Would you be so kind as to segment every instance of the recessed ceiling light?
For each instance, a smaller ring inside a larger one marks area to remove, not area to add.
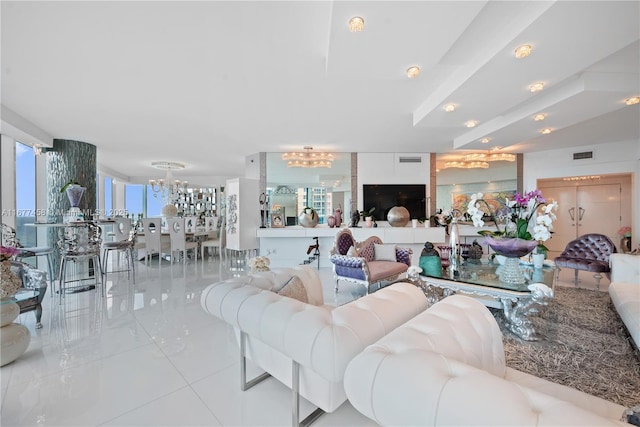
[[[481,143],[485,144],[490,142],[491,140],[491,138],[485,137],[480,140]]]
[[[416,66],[413,66],[407,69],[407,75],[409,78],[413,78],[417,77],[420,73],[420,67]]]
[[[546,115],[544,114],[537,114],[533,116],[533,119],[536,121],[541,121],[545,119]]]
[[[532,45],[521,45],[515,49],[515,57],[519,59],[527,57],[531,54],[532,49]]]
[[[456,109],[456,105],[452,103],[444,106],[443,108],[445,112],[452,112]]]
[[[531,92],[537,92],[543,90],[544,86],[544,83],[542,82],[536,82],[529,86],[530,93]]]
[[[541,130],[540,133],[545,134],[549,134],[553,131],[552,130],[551,128],[545,128]]]
[[[633,97],[625,99],[625,104],[629,106],[632,105],[634,105],[640,103],[640,97],[636,97]]]
[[[349,20],[349,28],[350,32],[360,32],[364,30],[364,20],[362,17],[357,16],[353,17]]]
[[[472,120],[468,121],[465,124],[466,127],[471,128],[475,127],[478,123],[478,121]]]

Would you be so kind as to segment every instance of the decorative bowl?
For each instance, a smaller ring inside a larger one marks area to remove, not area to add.
[[[518,258],[528,254],[539,244],[534,240],[526,240],[515,238],[496,238],[489,236],[485,236],[485,239],[490,247],[493,249],[496,254],[504,256],[508,258]]]

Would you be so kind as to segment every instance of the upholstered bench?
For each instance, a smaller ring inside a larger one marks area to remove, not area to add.
[[[238,334],[240,349],[242,390],[247,389],[260,382],[266,375],[250,380],[246,379],[245,356],[269,374],[292,389],[294,402],[293,415],[294,426],[299,422],[298,408],[300,395],[320,408],[303,421],[310,422],[323,411],[332,412],[346,401],[342,378],[347,364],[366,347],[427,308],[427,302],[421,290],[409,283],[394,284],[377,292],[340,307],[324,305],[321,281],[317,270],[309,266],[298,267],[255,273],[248,276],[231,279],[211,285],[204,290],[201,297],[201,303],[205,311],[223,320],[234,327]]]
[[[471,297],[456,295],[446,298],[371,345],[349,363],[344,376],[345,391],[351,404],[360,412],[381,425],[444,426],[517,426],[630,426],[620,421],[627,408],[566,386],[548,381],[506,366],[501,332],[494,318],[484,305]]]

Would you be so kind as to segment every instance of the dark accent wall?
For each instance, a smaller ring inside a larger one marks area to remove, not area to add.
[[[86,218],[90,219],[96,208],[97,172],[96,149],[94,145],[79,141],[58,139],[54,139],[52,148],[46,150],[47,160],[46,164],[47,174],[47,221],[59,223],[63,221],[63,215],[71,206],[66,194],[59,191],[69,180],[75,180],[86,188],[79,207],[84,213]],[[50,227],[48,233],[48,245],[56,248],[61,228]],[[59,262],[56,258],[56,267]]]

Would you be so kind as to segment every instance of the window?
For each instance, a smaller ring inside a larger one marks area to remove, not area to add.
[[[105,212],[105,216],[109,217],[113,216],[113,185],[112,187],[113,182],[111,177],[104,177],[104,187],[105,201],[104,206]]]
[[[163,193],[155,192],[152,190],[150,185],[147,185],[146,188],[147,213],[146,217],[161,217],[161,210],[164,205],[162,194]]]
[[[144,205],[145,205],[144,190],[144,185],[136,184],[126,184],[125,187],[125,208],[128,214],[133,216],[136,219],[145,212]]]
[[[31,147],[16,141],[16,231],[17,237],[23,246],[37,246],[36,237],[36,228],[26,226],[26,224],[35,222],[36,218],[36,179],[35,156]]]

